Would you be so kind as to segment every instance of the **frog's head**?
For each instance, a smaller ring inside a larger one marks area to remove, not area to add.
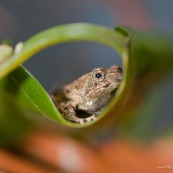
[[[122,71],[121,67],[117,66],[119,65],[114,65],[107,69],[101,68],[97,68],[92,71],[91,77],[89,82],[90,82],[95,85],[92,85],[96,87],[100,87],[100,89],[105,90],[111,90],[109,91],[116,89],[119,85],[122,79]]]
[[[95,69],[91,72],[89,80],[87,81],[87,85],[88,89],[97,92],[104,92],[108,93],[111,92],[116,89],[119,85],[122,79],[122,70],[120,66],[114,65],[107,69],[101,68],[97,68]]]
[[[90,74],[90,76],[86,82],[84,89],[83,94],[84,99],[87,104],[92,103],[90,106],[98,105],[98,107],[102,107],[102,106],[106,105],[113,95],[120,84],[122,80],[122,70],[120,66],[114,65],[107,69],[101,68],[97,68],[93,70]]]

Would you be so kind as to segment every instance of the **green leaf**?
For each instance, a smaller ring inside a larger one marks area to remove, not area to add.
[[[108,116],[105,117],[110,117],[110,121],[114,124],[114,120],[117,121],[117,118],[123,117],[129,114],[131,111],[136,109],[141,103],[145,96],[153,87],[155,85],[165,77],[171,73],[173,69],[173,51],[172,46],[173,42],[166,36],[160,33],[154,32],[140,32],[134,31],[128,28],[119,26],[115,28],[115,32],[118,32],[125,36],[126,36],[126,43],[124,49],[124,53],[122,54],[124,74],[124,79],[120,87],[119,91],[113,101],[109,104],[107,108],[107,112],[103,112]]]
[[[32,55],[45,48],[54,44],[65,42],[74,41],[93,41],[101,43],[116,49],[119,53],[123,51],[123,46],[124,42],[123,41],[124,37],[120,34],[116,34],[114,31],[107,28],[96,25],[88,24],[69,24],[66,25],[55,27],[42,32],[34,36],[25,42],[20,52],[12,56],[6,61],[0,65],[0,77],[2,78],[16,68],[27,59]],[[8,85],[8,87],[10,83],[12,89],[8,88],[8,92],[12,93],[21,103],[25,102],[34,110],[38,111],[47,116],[55,120],[63,123],[70,126],[77,127],[81,127],[90,125],[90,122],[83,125],[71,123],[66,121],[57,110],[47,94],[41,86],[36,80],[36,79],[23,69],[22,71],[21,68],[16,70],[10,74],[3,80],[11,79]],[[17,85],[11,80],[16,81]],[[39,99],[43,97],[45,99]],[[17,87],[18,89],[13,90]]]
[[[136,139],[141,141],[147,141],[154,138],[157,134],[153,131],[153,127],[155,124],[157,117],[159,109],[159,107],[162,101],[163,95],[162,90],[160,87],[156,87],[153,91],[144,98],[142,104],[141,102],[140,106],[136,107],[136,109],[131,112],[129,111],[127,116],[123,119],[118,128],[121,135],[132,139]]]
[[[30,107],[31,109],[66,125],[74,127],[86,127],[98,121],[106,124],[106,121],[110,119],[112,123],[119,117],[124,115],[132,109],[137,108],[134,104],[136,97],[141,100],[146,92],[148,92],[153,85],[155,83],[161,79],[173,69],[173,54],[171,46],[172,44],[169,39],[158,33],[137,32],[125,27],[117,27],[114,31],[105,27],[96,25],[83,23],[78,23],[76,24],[70,24],[54,27],[35,35],[25,42],[22,49],[2,63],[0,65],[0,74],[2,89],[2,93],[4,89],[11,93],[20,103],[25,103],[26,107]],[[72,41],[94,41],[103,44],[112,48],[121,55],[123,63],[123,80],[119,89],[116,95],[100,116],[94,121],[87,123],[81,125],[81,124],[70,123],[63,119],[61,115],[55,107],[49,96],[35,78],[23,68],[18,66],[36,53],[49,46],[60,43],[66,42],[70,42]]]
[[[21,104],[29,109],[33,110],[38,113],[41,114],[46,115],[50,115],[55,116],[56,114],[56,109],[50,98],[46,91],[43,88],[39,83],[24,67],[20,66],[0,81],[0,91],[3,92],[7,92],[14,96],[17,101]],[[51,103],[52,105],[50,106]]]
[[[86,23],[80,24],[68,24],[56,27],[51,28],[36,35],[32,37],[24,43],[23,48],[17,55],[15,54],[9,59],[0,65],[0,78],[1,78],[6,75],[29,58],[34,54],[49,46],[56,44],[65,42],[78,41],[92,41],[104,44],[113,48],[120,53],[123,51],[124,43],[123,36],[120,34],[118,34],[108,28],[101,26],[89,24],[84,24]]]
[[[34,125],[34,121],[33,120],[26,112],[22,107],[19,107],[15,99],[8,93],[4,91],[5,92],[0,92],[0,146],[5,145],[16,142],[20,137],[27,133],[30,128]]]

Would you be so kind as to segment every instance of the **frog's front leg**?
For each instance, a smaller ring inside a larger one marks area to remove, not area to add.
[[[71,101],[67,101],[67,102],[60,103],[60,106],[59,104],[58,109],[62,114],[64,118],[70,121],[76,122],[77,118],[78,119],[76,115],[76,110],[75,112],[76,108],[72,103]]]
[[[69,101],[61,103],[60,102],[60,106],[59,104],[58,109],[66,120],[73,122],[75,122],[81,124],[92,121],[92,120],[96,119],[96,116],[95,115],[91,115],[91,116],[85,118],[81,118],[77,117],[77,111],[76,111],[78,106],[73,104],[73,102]]]

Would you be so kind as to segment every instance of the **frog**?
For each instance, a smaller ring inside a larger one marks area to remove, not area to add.
[[[72,122],[81,124],[95,120],[115,95],[121,83],[123,76],[122,68],[118,65],[114,65],[108,68],[103,68],[101,67],[95,68],[90,72],[83,75],[77,79],[61,88],[57,88],[53,90],[54,91],[50,93],[50,96],[58,110],[66,120]]]

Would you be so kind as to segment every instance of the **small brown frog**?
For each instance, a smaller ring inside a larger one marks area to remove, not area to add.
[[[115,65],[107,69],[101,68],[97,68],[93,70],[93,71],[82,76],[73,82],[64,86],[62,89],[55,89],[55,91],[50,94],[50,95],[56,106],[61,113],[64,117],[66,119],[71,122],[80,123],[80,124],[94,120],[97,116],[108,103],[114,95],[121,82],[122,78],[122,70],[119,66]]]

